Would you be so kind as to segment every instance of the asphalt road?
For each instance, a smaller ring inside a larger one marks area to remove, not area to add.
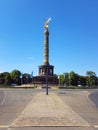
[[[93,105],[94,103],[95,105],[98,109],[98,91],[97,90],[93,92],[89,95],[89,99],[92,101]]]
[[[5,94],[3,90],[1,90],[0,93],[0,105],[2,105],[4,101]]]
[[[84,90],[82,91],[77,91],[73,92],[75,91],[71,92],[66,92],[65,96],[61,95],[62,100],[67,104],[77,113],[90,124],[90,125],[96,127],[94,126],[98,126],[98,109],[89,98],[89,97],[92,92],[93,91],[86,90],[86,91]],[[98,127],[97,128],[98,130]]]
[[[60,98],[78,114],[86,121],[90,124],[90,127],[25,127],[11,128],[10,126],[11,124],[16,118],[24,109],[27,105],[33,98],[35,95],[41,91],[44,91],[45,93],[45,89],[0,89],[0,130],[66,130],[97,130],[98,128],[98,110],[97,105],[93,105],[98,103],[97,98],[98,100],[98,90],[61,90],[55,90],[49,89],[49,94],[51,91],[56,93]],[[95,99],[97,100],[92,100]]]

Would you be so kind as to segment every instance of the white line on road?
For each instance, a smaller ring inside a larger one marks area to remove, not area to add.
[[[5,101],[6,97],[6,91],[2,91],[4,92],[4,97],[0,105],[3,105]]]
[[[94,128],[98,128],[98,125],[94,125]]]
[[[0,128],[8,128],[10,126],[8,125],[0,125]]]
[[[87,98],[92,105],[95,106],[95,104],[91,101],[89,97],[90,93],[88,93]]]

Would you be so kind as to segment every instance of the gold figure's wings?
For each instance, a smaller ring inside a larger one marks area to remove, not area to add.
[[[45,28],[48,28],[48,24],[51,19],[50,17],[45,23]]]

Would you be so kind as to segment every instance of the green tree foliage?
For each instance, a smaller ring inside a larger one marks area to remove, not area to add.
[[[88,71],[87,70],[86,75],[90,77],[95,76],[96,76],[96,73],[92,71]]]
[[[32,82],[32,77],[31,79],[30,74],[26,73],[24,73],[22,79],[23,80],[23,84],[27,84]]]
[[[11,73],[7,72],[2,73],[4,74],[4,84],[6,85],[10,85],[11,83],[11,79],[10,74]]]
[[[86,83],[89,87],[96,86],[98,85],[97,83],[98,81],[96,80],[98,80],[95,72],[89,71],[87,71],[86,74],[87,78]]]
[[[63,75],[59,75],[59,81],[60,85],[63,85],[64,83],[64,75],[62,74]]]
[[[91,71],[87,71],[86,74],[86,76],[82,76],[77,74],[73,71],[69,72],[71,73],[67,73],[67,72],[60,75],[59,76],[59,84],[62,85],[66,84],[67,86],[70,85],[75,86],[79,85],[86,86],[90,86],[88,87],[93,88],[97,86],[98,86],[98,77],[97,77],[95,72]],[[10,72],[12,73],[6,72],[0,73],[0,84],[2,84],[9,85],[13,83],[16,84],[21,84],[21,80],[22,82],[22,84],[27,84],[32,82],[32,79],[30,75],[31,74],[25,73],[21,75],[21,72],[18,70],[14,70],[12,71]]]
[[[11,80],[10,73],[8,72],[3,72],[5,73],[1,73],[0,76],[0,83],[4,84],[5,85],[10,85],[11,84]]]
[[[65,83],[68,87],[69,83],[69,73],[67,72],[65,73],[64,74],[64,85]]]
[[[84,76],[79,76],[78,81],[78,85],[86,86],[86,79],[88,79]]]
[[[3,84],[4,82],[4,77],[3,73],[0,73],[0,84]]]
[[[13,72],[12,70],[10,74],[11,78],[11,82],[15,84],[18,84],[19,86],[20,82],[20,78],[21,72],[18,70],[13,70]]]
[[[70,85],[75,86],[79,85],[78,84],[79,75],[77,74],[73,71],[71,71],[70,74],[70,78],[69,79]]]

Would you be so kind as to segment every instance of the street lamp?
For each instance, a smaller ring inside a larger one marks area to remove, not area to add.
[[[66,74],[64,72],[64,86],[66,90]]]
[[[20,76],[21,82],[21,86],[23,83],[22,79],[23,77],[23,73],[22,71]]]
[[[71,85],[70,82],[70,72],[68,76],[69,78],[69,87]]]
[[[58,74],[58,87],[60,87],[60,74]]]
[[[32,71],[30,76],[31,80],[32,84],[33,82],[33,71]]]
[[[48,69],[47,67],[46,78],[46,95],[48,95]]]

